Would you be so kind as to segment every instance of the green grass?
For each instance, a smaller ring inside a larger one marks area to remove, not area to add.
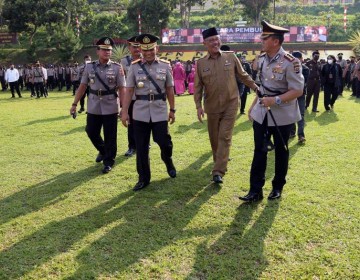
[[[170,129],[174,145],[174,162],[178,171],[178,178],[170,179],[160,158],[158,146],[152,142],[151,153],[152,184],[136,194],[131,190],[137,180],[135,157],[127,159],[123,155],[127,149],[126,130],[119,123],[117,163],[112,172],[106,175],[101,174],[101,165],[95,163],[96,152],[84,132],[85,115],[79,115],[75,121],[67,114],[73,98],[70,93],[50,92],[48,99],[33,100],[26,91],[21,99],[10,99],[10,93],[0,93],[0,279],[199,279],[360,279],[360,174],[359,123],[360,101],[350,97],[349,91],[335,103],[335,112],[325,113],[323,107],[319,105],[320,113],[306,115],[307,125],[305,129],[307,141],[304,146],[298,146],[295,139],[290,142],[291,157],[287,183],[281,201],[264,201],[251,205],[242,204],[238,197],[248,191],[249,173],[253,150],[252,127],[246,116],[240,116],[236,121],[229,165],[224,184],[220,188],[210,183],[212,160],[206,126],[197,122],[192,96],[176,97],[177,121]],[[274,173],[274,155],[269,153],[265,196],[271,190],[271,180]],[[254,96],[249,95],[248,105]]]

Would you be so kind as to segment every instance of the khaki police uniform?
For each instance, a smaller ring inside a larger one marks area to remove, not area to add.
[[[134,61],[130,67],[127,77],[127,88],[134,88],[134,93],[136,100],[133,107],[134,133],[136,146],[137,160],[137,169],[139,176],[139,182],[149,183],[151,178],[149,158],[149,145],[151,131],[153,135],[153,139],[159,146],[161,150],[161,157],[167,167],[168,171],[174,168],[172,162],[172,154],[173,146],[170,135],[168,131],[168,108],[166,100],[166,88],[174,86],[171,67],[168,61],[157,58],[149,65],[145,60],[141,59]],[[143,65],[149,74],[161,89],[161,94],[159,94],[152,82],[147,77],[140,65]]]
[[[277,129],[268,111],[269,110],[257,102],[251,111],[250,115],[254,121],[253,124],[255,148],[250,175],[250,193],[262,193],[262,188],[265,183],[265,175],[267,159],[267,141],[273,135],[275,150],[275,175],[272,183],[273,187],[273,191],[281,192],[286,182],[286,177],[288,168],[289,152],[287,145],[290,134],[293,124],[301,119],[297,98],[288,102],[284,102],[271,106],[271,111],[278,126]],[[297,90],[303,92],[304,84],[304,79],[300,61],[296,58],[289,54],[281,47],[278,52],[273,58],[269,58],[267,54],[261,55],[258,62],[259,77],[261,82],[260,93],[267,96],[278,96],[281,100],[281,94],[288,92],[290,90]],[[272,199],[272,194],[268,197]],[[275,198],[280,197],[276,195]]]
[[[220,55],[216,58],[212,58],[209,54],[197,61],[196,67],[194,100],[197,109],[202,108],[202,100],[204,96],[204,109],[207,114],[208,124],[208,131],[215,165],[211,174],[223,176],[226,173],[233,129],[239,104],[239,94],[236,77],[247,86],[252,89],[257,88],[256,84],[249,75],[243,68],[240,62],[233,52],[220,51]]]
[[[265,53],[260,57],[258,62],[258,66],[261,83],[260,90],[261,93],[268,96],[273,96],[280,95],[292,89],[300,90],[303,91],[304,85],[304,78],[301,71],[301,64],[299,60],[288,53],[286,53],[282,47],[279,51],[271,60]],[[301,117],[297,102],[297,98],[293,100],[273,107],[271,109],[278,126],[292,124],[300,120]],[[267,114],[267,108],[265,108],[258,102],[253,108],[251,112],[251,117],[258,123],[262,124]],[[268,116],[267,121],[267,126],[274,126],[273,120]]]
[[[120,104],[118,96],[118,87],[125,87],[125,80],[123,70],[120,64],[114,62],[110,60],[103,66],[98,60],[91,63],[86,64],[81,80],[81,84],[89,85],[90,89],[90,93],[88,97],[87,108],[87,120],[86,131],[90,139],[95,147],[103,157],[103,164],[110,167],[114,164],[117,150],[117,122]],[[96,72],[102,81],[109,87],[110,91],[109,92],[96,76]],[[101,127],[103,127],[104,141],[100,135]]]
[[[310,71],[307,83],[307,89],[306,104],[306,108],[310,106],[311,99],[313,96],[312,111],[314,112],[318,111],[317,110],[319,96],[321,85],[321,66],[320,62],[314,60],[310,60],[305,64],[309,69]]]
[[[47,93],[45,90],[44,84],[47,79],[47,71],[42,67],[35,67],[32,71],[33,80],[34,88],[36,92],[37,98],[40,98],[40,93],[41,95],[42,96],[47,97]]]

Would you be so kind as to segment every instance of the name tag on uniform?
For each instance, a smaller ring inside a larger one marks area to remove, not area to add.
[[[138,72],[138,74],[143,74],[145,72],[141,69],[139,69]]]
[[[205,72],[211,71],[210,70],[210,68],[206,68],[202,71]]]
[[[227,66],[231,65],[231,62],[227,62],[226,61],[225,66]]]
[[[157,69],[157,73],[164,74],[166,74],[166,69]]]

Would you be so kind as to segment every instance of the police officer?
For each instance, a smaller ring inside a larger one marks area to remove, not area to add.
[[[307,90],[306,103],[305,107],[308,108],[310,105],[311,99],[313,96],[312,108],[312,112],[319,112],[317,108],[318,104],[319,96],[321,85],[321,64],[319,61],[320,54],[317,50],[312,53],[312,60],[308,61],[305,65],[309,68],[309,75],[307,83]]]
[[[298,127],[297,131],[298,139],[298,144],[304,144],[306,140],[304,131],[305,121],[304,117],[305,111],[305,98],[307,90],[307,87],[306,87],[309,74],[309,68],[304,64],[303,63],[303,58],[302,53],[298,51],[295,51],[291,54],[295,57],[299,59],[302,64],[302,72],[304,79],[304,85],[303,94],[299,97],[297,99],[301,116],[301,120],[297,123]],[[296,135],[296,125],[294,122],[293,127],[289,137],[293,137]]]
[[[70,71],[71,81],[73,88],[73,94],[74,96],[77,89],[78,88],[80,83],[79,78],[79,67],[77,62],[75,62],[73,67],[70,67]]]
[[[87,134],[94,146],[99,152],[95,162],[103,162],[104,167],[102,171],[104,174],[110,172],[114,164],[117,150],[117,133],[118,115],[120,107],[119,95],[124,88],[125,84],[124,72],[121,65],[110,60],[114,43],[112,39],[108,37],[103,37],[97,41],[97,53],[99,60],[86,64],[82,77],[80,85],[74,98],[73,104],[70,109],[70,114],[76,114],[76,107],[80,99],[85,93],[88,84],[90,84],[90,92],[87,105],[87,119],[86,130]],[[104,139],[100,136],[101,128],[103,128]]]
[[[140,45],[138,41],[137,43],[135,40],[137,36],[133,36],[127,40],[128,44],[128,48],[131,54],[126,56],[122,58],[120,62],[124,70],[125,74],[126,77],[128,73],[132,62],[132,61],[137,60],[141,57]],[[135,102],[135,95],[134,94],[128,110],[129,120],[129,121],[127,129],[128,141],[128,150],[125,154],[125,156],[129,157],[135,154],[136,150],[134,135],[132,116],[133,106]]]
[[[277,199],[281,197],[282,191],[286,181],[286,176],[288,168],[289,152],[287,145],[292,124],[301,119],[297,98],[303,94],[304,80],[301,70],[301,65],[298,59],[294,58],[291,54],[285,52],[282,46],[284,38],[284,33],[289,32],[287,29],[270,24],[265,21],[262,21],[263,32],[261,37],[264,54],[260,56],[258,63],[259,77],[261,85],[257,96],[254,100],[249,110],[249,117],[253,122],[254,139],[255,145],[254,153],[250,175],[250,189],[247,195],[239,198],[244,201],[251,202],[263,199],[263,193],[262,189],[265,183],[265,176],[268,148],[267,141],[271,135],[273,136],[275,152],[275,175],[272,181],[272,190],[267,199]]]
[[[41,66],[40,62],[38,61],[37,61],[33,70],[32,71],[33,80],[34,88],[36,92],[36,98],[40,98],[40,95],[46,97],[48,96],[46,89],[45,91],[45,86],[47,79],[47,72],[45,68]]]
[[[85,55],[84,58],[84,63],[78,67],[78,74],[77,78],[78,82],[78,85],[80,85],[82,76],[85,68],[87,64],[91,62],[91,56],[89,55]],[[85,99],[89,94],[90,87],[88,86],[87,85],[85,92],[85,94],[81,97],[80,102],[80,108],[78,112],[79,113],[83,113],[81,112],[85,111]]]
[[[151,177],[149,157],[149,147],[150,135],[152,131],[154,141],[160,146],[161,152],[161,157],[165,164],[167,169],[168,175],[172,178],[176,177],[176,170],[172,160],[173,145],[171,139],[168,129],[168,120],[172,124],[175,120],[174,83],[170,63],[155,56],[158,50],[156,41],[160,38],[150,34],[141,34],[135,40],[140,43],[143,59],[139,59],[132,62],[127,78],[127,91],[123,98],[123,107],[121,115],[122,122],[126,127],[129,119],[128,114],[128,110],[133,94],[137,97],[133,108],[133,117],[134,133],[136,145],[136,153],[137,171],[140,178],[133,189],[135,191],[145,188],[150,182]],[[166,99],[168,99],[170,108],[168,114],[168,109]]]
[[[201,123],[206,111],[208,122],[208,131],[213,155],[214,165],[212,172],[212,180],[218,184],[223,182],[223,177],[227,170],[231,143],[232,133],[239,105],[239,94],[236,77],[243,83],[256,91],[257,86],[248,73],[246,73],[234,52],[220,51],[221,41],[217,29],[213,27],[202,31],[204,44],[208,51],[207,55],[197,61],[197,66],[195,78],[195,86],[194,99],[197,111],[197,117]],[[202,105],[204,95],[204,110]]]

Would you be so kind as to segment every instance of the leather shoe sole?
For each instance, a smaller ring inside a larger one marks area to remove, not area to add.
[[[273,190],[273,192],[272,190],[268,197],[269,200],[273,200],[281,198],[281,192],[277,190]]]
[[[263,199],[263,193],[259,193],[249,192],[248,194],[242,197],[239,197],[240,200],[247,202],[255,202],[259,201]]]
[[[214,175],[213,178],[213,182],[219,184],[223,183],[223,179],[222,178],[220,175]]]
[[[138,191],[144,188],[149,185],[149,182],[144,182],[140,181],[138,182],[137,182],[133,189],[133,191]]]

